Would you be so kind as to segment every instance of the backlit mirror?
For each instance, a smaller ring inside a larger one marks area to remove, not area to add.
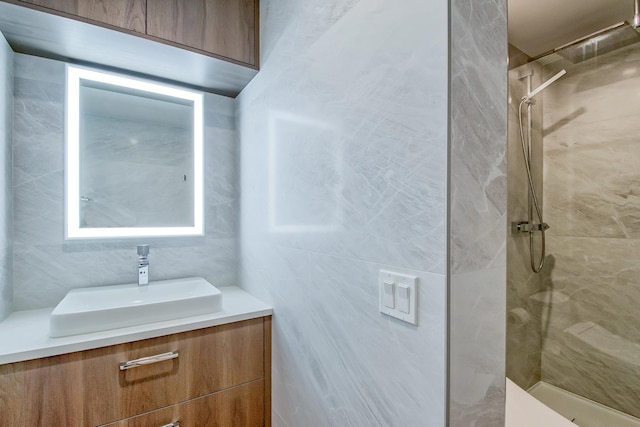
[[[66,151],[66,238],[86,238],[203,235],[203,143],[202,94],[197,92],[105,72],[72,66],[67,66]]]

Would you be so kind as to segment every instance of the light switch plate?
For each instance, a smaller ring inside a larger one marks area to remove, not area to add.
[[[391,316],[412,324],[417,325],[417,299],[418,279],[417,277],[389,271],[385,270],[380,270],[379,279],[379,305],[381,313]],[[393,288],[395,293],[394,298],[395,303],[393,308],[389,307],[385,305],[385,282],[394,284]],[[408,300],[407,304],[400,304],[400,291],[408,289]],[[406,311],[408,304],[408,313],[402,311]]]

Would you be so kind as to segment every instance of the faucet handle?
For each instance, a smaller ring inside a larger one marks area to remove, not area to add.
[[[137,254],[140,256],[144,256],[144,257],[148,256],[149,252],[149,246],[148,244],[145,244],[141,245],[137,245]]]

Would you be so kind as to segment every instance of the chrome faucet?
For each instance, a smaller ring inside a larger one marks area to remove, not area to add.
[[[138,262],[138,286],[148,285],[149,281],[149,273],[148,275],[149,263],[148,257],[149,251],[149,247],[150,246],[147,244],[137,246]]]

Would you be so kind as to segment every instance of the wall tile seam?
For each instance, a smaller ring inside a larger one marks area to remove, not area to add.
[[[458,268],[461,266],[452,265],[451,276],[470,274],[484,272],[501,269],[505,269],[505,280],[506,278],[506,267],[507,269],[506,256],[504,262],[505,263],[495,264],[491,265],[484,268],[478,268],[477,266],[470,269]],[[468,257],[458,261],[456,261],[461,263],[465,261]],[[456,264],[455,262],[452,264]]]
[[[450,276],[451,277],[453,277],[465,275],[470,275],[476,273],[484,273],[488,272],[493,271],[505,270],[505,275],[506,273],[506,265],[504,266],[497,266],[478,269],[478,268],[472,270],[461,272],[452,272]],[[505,277],[505,282],[506,280],[506,275]]]
[[[13,246],[28,247],[57,247],[62,248],[62,252],[71,253],[105,252],[125,250],[129,251],[133,248],[135,258],[135,249],[140,240],[148,241],[151,246],[151,251],[183,250],[188,249],[205,247],[207,243],[211,242],[228,241],[235,241],[240,240],[236,237],[231,236],[209,237],[199,236],[193,238],[195,242],[172,242],[171,240],[161,241],[161,239],[169,239],[172,237],[138,238],[133,238],[129,241],[125,241],[118,239],[112,242],[105,239],[101,240],[64,239],[62,243],[49,243],[37,244],[17,242]],[[156,245],[154,249],[154,242]]]
[[[254,243],[265,246],[270,246],[281,249],[302,252],[310,254],[329,257],[349,261],[383,266],[391,268],[396,268],[402,270],[408,270],[430,274],[438,275],[444,277],[448,276],[444,273],[426,270],[420,268],[416,268],[392,265],[387,263],[368,260],[357,258],[349,257],[318,251],[277,244],[271,243],[267,241],[252,239],[239,239],[238,246],[241,253],[243,252],[242,247],[246,244]]]

